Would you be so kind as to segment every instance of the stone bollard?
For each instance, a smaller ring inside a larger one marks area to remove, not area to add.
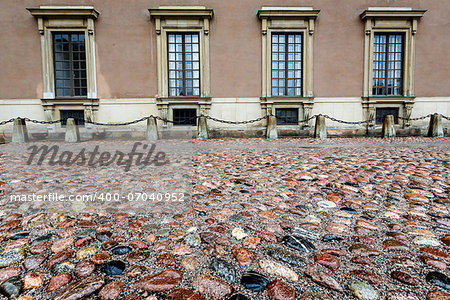
[[[208,133],[207,121],[206,117],[202,115],[202,116],[199,117],[197,127],[197,139],[201,140],[205,140],[209,138]]]
[[[444,137],[444,135],[442,123],[442,116],[439,114],[433,114],[430,118],[429,128],[428,133],[428,137]]]
[[[395,124],[393,115],[385,115],[384,118],[382,128],[382,137],[385,138],[392,138],[396,136],[396,134],[394,126]]]
[[[157,123],[157,121],[155,117],[151,117],[147,119],[147,124],[146,137],[145,135],[146,140],[152,141],[157,140],[159,139]]]
[[[272,116],[268,116],[267,121],[266,139],[278,139],[277,124],[277,120],[275,116],[271,115]]]
[[[20,118],[14,119],[13,128],[12,143],[25,143],[29,141],[29,138],[25,120]]]
[[[314,138],[326,139],[327,137],[326,124],[325,117],[321,115],[320,115],[316,117],[316,119],[314,133]]]
[[[74,118],[68,118],[66,122],[66,127],[65,142],[70,143],[75,143],[80,142],[80,135],[78,126]]]

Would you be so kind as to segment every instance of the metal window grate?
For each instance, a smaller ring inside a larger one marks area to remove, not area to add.
[[[393,33],[378,33],[374,35],[373,64],[373,95],[394,96],[398,96],[402,95],[402,77],[403,69],[402,65],[403,51],[403,34]]]
[[[296,108],[277,108],[276,111],[277,125],[298,125],[298,109]]]
[[[376,108],[376,123],[379,124],[383,123],[384,117],[387,115],[393,115],[394,117],[394,123],[398,125],[399,108],[392,107],[388,107],[386,108]]]
[[[58,32],[53,34],[54,59],[55,79],[56,97],[82,97],[87,95],[86,65],[85,42],[85,37],[84,33],[75,32],[71,33],[62,33]]]
[[[277,33],[272,35],[272,96],[302,96],[302,34],[296,33]]]
[[[196,109],[173,109],[173,124],[176,125],[190,125],[195,126],[196,124],[196,119],[197,113]]]
[[[74,118],[76,122],[79,126],[84,126],[84,110],[61,110],[60,113],[61,118],[61,122],[62,126],[66,126],[68,117],[69,118]]]
[[[200,60],[199,37],[199,33],[168,33],[168,48],[169,92],[169,96],[200,96]]]

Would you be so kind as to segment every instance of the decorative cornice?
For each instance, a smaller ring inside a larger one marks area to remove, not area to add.
[[[303,9],[259,9],[257,15],[259,19],[276,18],[313,18],[313,19],[317,18],[318,15],[320,11],[321,10]]]
[[[413,96],[408,96],[410,97],[404,96],[364,96],[360,98],[362,98],[362,103],[364,104],[379,103],[400,103],[405,104],[410,103],[414,103],[415,97]]]
[[[53,17],[62,17],[66,18],[81,17],[97,19],[100,13],[90,6],[42,6],[38,8],[26,8],[33,16],[42,18],[43,16],[48,18]]]
[[[313,96],[309,97],[297,96],[263,96],[259,98],[264,102],[261,103],[287,103],[294,104],[299,103],[305,104],[314,102],[314,98]]]
[[[361,12],[360,16],[362,20],[366,20],[368,18],[378,18],[393,19],[391,18],[400,19],[400,18],[407,19],[418,19],[422,17],[427,10],[395,10],[388,9],[384,10],[365,10],[362,14]]]
[[[183,7],[177,7],[169,8],[171,7],[163,8],[148,8],[151,17],[156,19],[159,18],[177,18],[184,17],[210,19],[215,15],[213,9],[194,7],[195,8]]]

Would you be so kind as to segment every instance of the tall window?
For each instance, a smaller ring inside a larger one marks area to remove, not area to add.
[[[168,53],[169,89],[169,96],[200,96],[200,66],[199,33],[168,33]]]
[[[373,68],[373,95],[392,96],[402,96],[402,76],[403,34],[393,33],[377,33],[374,35]]]
[[[302,96],[302,34],[295,33],[274,33],[272,36],[272,96]]]
[[[86,64],[85,41],[85,33],[73,32],[71,33],[54,33],[53,36],[55,76],[56,97],[79,97],[87,95]]]

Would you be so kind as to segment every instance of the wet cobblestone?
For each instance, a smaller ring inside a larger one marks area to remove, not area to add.
[[[450,139],[416,138],[390,139],[364,138],[316,140],[308,139],[282,139],[275,141],[259,139],[231,139],[188,142],[193,146],[192,167],[188,180],[191,188],[188,201],[174,205],[156,203],[143,205],[137,210],[127,210],[128,203],[113,207],[92,206],[77,210],[57,203],[51,208],[46,202],[36,205],[10,202],[7,197],[12,193],[45,193],[57,191],[64,193],[80,193],[96,191],[117,191],[121,193],[148,188],[146,170],[132,170],[125,174],[113,166],[90,169],[73,169],[69,167],[29,166],[11,163],[23,158],[20,153],[14,154],[15,145],[2,145],[0,160],[0,298],[30,296],[22,299],[78,299],[84,297],[98,299],[242,299],[332,299],[449,299],[450,190]],[[134,142],[122,141],[119,146],[130,146]],[[115,142],[100,142],[113,148]],[[167,170],[169,176],[177,170]]]

